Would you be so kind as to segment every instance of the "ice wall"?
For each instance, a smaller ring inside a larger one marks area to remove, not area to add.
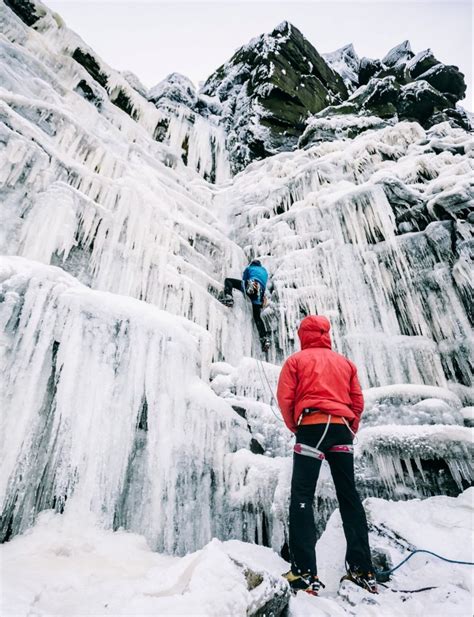
[[[225,135],[209,114],[189,109],[185,100],[178,100],[171,106],[156,103],[157,86],[148,93],[136,76],[125,71],[120,72],[110,67],[77,35],[67,28],[60,16],[38,1],[24,3],[19,0],[10,0],[8,8],[3,1],[0,7],[0,21],[4,37],[1,42],[2,65],[1,69],[2,85],[6,90],[38,99],[30,111],[30,117],[35,117],[45,130],[55,131],[52,105],[59,104],[61,108],[77,106],[76,97],[80,97],[110,123],[127,135],[129,143],[137,142],[136,133],[146,134],[149,142],[155,140],[178,148],[176,152],[183,163],[211,182],[227,180],[230,174],[228,157],[224,147]],[[82,108],[76,117],[83,119],[86,114]],[[46,103],[38,110],[38,102]]]
[[[34,520],[37,512],[45,509],[91,511],[99,517],[106,528],[124,526],[144,534],[154,547],[162,551],[183,553],[209,541],[213,536],[225,534],[226,489],[223,473],[225,454],[248,445],[249,437],[242,419],[206,386],[209,359],[208,333],[202,328],[137,300],[88,289],[59,269],[16,258],[3,258],[1,264],[2,374],[4,378],[0,408],[8,412],[1,415],[2,483],[0,487],[3,539],[26,529]]]
[[[0,51],[0,251],[9,256],[1,269],[2,369],[7,383],[3,393],[2,538],[7,538],[29,527],[42,509],[93,511],[106,527],[131,529],[144,534],[154,549],[182,553],[202,547],[212,536],[237,538],[280,548],[285,543],[292,441],[280,419],[273,395],[282,359],[298,348],[296,330],[302,315],[319,312],[331,318],[334,347],[356,361],[364,387],[370,387],[367,421],[371,435],[356,464],[363,493],[402,498],[437,492],[456,494],[472,476],[461,432],[441,447],[444,481],[431,482],[439,469],[426,469],[436,457],[429,448],[448,425],[458,431],[472,396],[468,310],[471,290],[469,213],[472,208],[472,143],[466,131],[442,123],[425,132],[417,123],[381,124],[352,116],[343,127],[360,123],[365,132],[352,140],[344,130],[339,140],[288,152],[251,165],[230,181],[222,131],[210,113],[198,114],[199,100],[185,101],[182,80],[170,80],[145,98],[137,81],[112,70],[52,13],[36,2],[35,22],[29,26],[2,3]],[[249,258],[259,256],[270,271],[269,305],[263,315],[273,335],[268,361],[263,362],[248,303],[237,293],[232,312],[216,300],[225,276],[238,277]],[[389,384],[436,389],[413,398],[379,397],[374,391]],[[334,493],[325,471],[318,492],[322,525],[335,506]],[[402,461],[406,442],[421,446],[407,460]],[[170,94],[178,81],[181,94],[176,101]],[[404,429],[380,427],[390,421]],[[443,429],[421,427],[435,422]]]
[[[2,4],[5,32],[12,40],[2,40],[4,60],[0,67],[7,90],[2,90],[0,106],[3,121],[0,127],[3,150],[0,166],[2,185],[2,205],[0,244],[2,252],[58,265],[92,287],[142,299],[172,313],[185,316],[209,330],[218,350],[228,349],[227,354],[232,357],[228,311],[215,300],[226,274],[238,275],[244,263],[244,256],[240,248],[228,239],[213,204],[216,189],[183,165],[176,133],[189,131],[185,117],[175,116],[170,126],[171,148],[151,140],[144,110],[140,122],[131,118],[105,98],[100,109],[72,89],[72,83],[84,72],[81,66],[64,55],[65,41],[71,47],[75,35],[62,27],[49,26],[42,35],[28,28]],[[246,353],[250,353],[250,328],[243,326],[242,339]],[[156,120],[161,112],[150,103],[142,101],[147,114]],[[205,141],[202,130],[195,127],[197,141]],[[199,160],[199,144],[189,151]],[[58,62],[54,75],[50,67]]]
[[[297,348],[296,330],[300,319],[308,313],[318,313],[330,316],[335,347],[355,359],[364,387],[395,383],[427,384],[451,387],[468,402],[472,396],[472,344],[467,257],[471,240],[471,227],[466,218],[474,203],[472,177],[472,142],[468,133],[444,124],[425,132],[417,123],[404,123],[368,132],[353,139],[324,143],[299,152],[280,154],[266,161],[253,164],[236,178],[226,197],[235,217],[233,236],[249,256],[259,256],[272,272],[273,293],[266,315],[273,332],[272,358],[278,362]],[[459,153],[453,154],[455,144]]]

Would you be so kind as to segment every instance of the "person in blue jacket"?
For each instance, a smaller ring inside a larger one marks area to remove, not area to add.
[[[263,351],[267,351],[269,347],[269,338],[263,321],[261,317],[261,313],[264,303],[266,286],[268,281],[268,273],[261,263],[258,259],[253,259],[243,272],[242,279],[226,278],[224,282],[224,295],[222,299],[222,303],[229,307],[233,307],[234,301],[232,293],[234,288],[241,291],[249,297],[252,303],[253,316],[260,338]]]

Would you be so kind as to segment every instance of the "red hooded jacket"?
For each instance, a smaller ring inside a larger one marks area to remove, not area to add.
[[[302,321],[298,331],[302,350],[290,356],[284,364],[280,374],[277,391],[277,397],[284,421],[289,429],[295,433],[303,408],[311,407],[334,415],[346,417],[353,431],[357,431],[364,406],[364,401],[355,366],[350,360],[331,350],[331,342],[329,334],[330,324],[325,316],[308,316]]]

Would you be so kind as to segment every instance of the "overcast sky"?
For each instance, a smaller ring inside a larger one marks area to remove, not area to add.
[[[61,15],[69,27],[75,31],[113,68],[133,71],[147,87],[153,86],[171,72],[180,72],[187,76],[197,85],[203,81],[239,47],[253,37],[272,30],[280,21],[287,20],[296,25],[321,53],[330,52],[352,41],[359,56],[381,58],[391,47],[408,38],[415,53],[430,46],[439,61],[457,65],[466,76],[469,87],[463,105],[472,111],[472,6],[470,0],[440,1],[436,0],[360,1],[292,1],[217,0],[204,2],[197,0],[163,2],[156,0],[45,0],[46,4]]]

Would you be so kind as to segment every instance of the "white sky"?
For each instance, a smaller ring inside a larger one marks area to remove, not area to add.
[[[300,29],[320,53],[330,52],[352,41],[359,56],[381,58],[391,47],[408,38],[415,53],[429,46],[440,61],[458,66],[465,75],[468,86],[467,98],[461,104],[473,111],[472,70],[472,44],[473,16],[471,0],[455,0],[451,1],[427,0],[326,1],[322,0],[293,1],[247,0],[182,1],[134,0],[45,0],[46,4],[62,16],[68,26],[75,31],[113,68],[133,71],[147,87],[151,87],[172,72],[179,72],[189,77],[196,85],[207,78],[217,67],[230,58],[234,51],[253,37],[272,30],[277,24],[286,19]]]

